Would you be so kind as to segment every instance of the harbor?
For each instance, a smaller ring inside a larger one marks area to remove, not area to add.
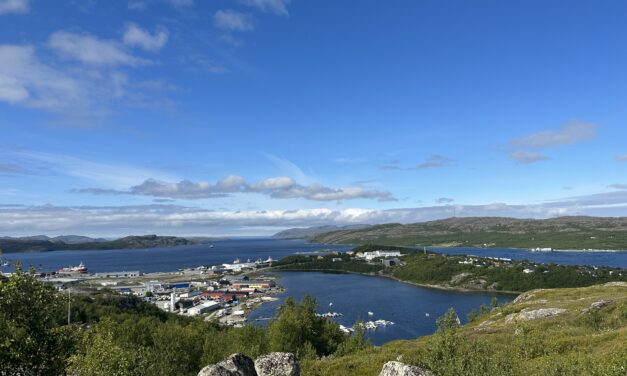
[[[184,316],[201,317],[208,321],[214,320],[225,326],[241,327],[246,324],[248,315],[260,305],[277,300],[276,295],[285,291],[276,282],[277,275],[260,274],[256,271],[272,266],[272,256],[264,259],[242,261],[238,259],[223,264],[183,269],[173,272],[163,272],[143,273],[139,271],[118,271],[90,273],[88,266],[82,262],[76,266],[67,266],[55,271],[42,271],[36,274],[39,280],[53,286],[60,291],[68,290],[74,293],[88,293],[92,291],[108,290],[124,295],[132,295],[152,304],[165,311]]]

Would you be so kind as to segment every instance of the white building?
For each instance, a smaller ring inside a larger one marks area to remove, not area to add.
[[[210,312],[216,310],[220,308],[220,304],[214,301],[209,301],[202,304],[192,307],[187,310],[187,312],[190,316],[194,316]]]
[[[357,259],[358,258],[362,258],[368,261],[370,261],[376,258],[384,257],[400,257],[402,252],[398,251],[391,251],[375,250],[377,251],[369,252],[360,252],[356,254]]]

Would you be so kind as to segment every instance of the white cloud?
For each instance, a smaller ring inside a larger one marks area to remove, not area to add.
[[[573,144],[594,139],[596,135],[597,126],[589,123],[575,122],[564,124],[558,131],[545,131],[532,134],[513,140],[510,144],[515,148],[521,148],[542,149],[565,145]]]
[[[83,63],[102,66],[115,66],[122,65],[135,66],[146,63],[146,61],[133,56],[126,51],[120,43],[114,40],[110,40],[100,39],[89,34],[79,34],[62,31],[58,31],[51,35],[48,41],[48,47],[54,50],[62,56],[79,61]]]
[[[149,179],[138,185],[133,186],[127,190],[116,190],[96,188],[87,188],[76,190],[81,193],[104,194],[122,194],[177,199],[206,199],[229,196],[234,193],[254,193],[266,195],[272,198],[281,199],[299,198],[316,201],[336,201],[356,199],[376,199],[380,201],[388,201],[395,200],[390,192],[366,189],[361,187],[352,187],[332,188],[317,184],[302,185],[297,183],[289,177],[273,177],[254,183],[250,183],[240,176],[231,175],[213,184],[206,182],[193,182],[186,180],[174,183],[165,182],[153,179]]]
[[[281,15],[288,15],[287,6],[291,0],[240,0],[239,2],[246,5],[250,6],[255,7],[265,12],[269,12]]]
[[[550,159],[548,157],[542,154],[533,152],[529,152],[521,150],[510,153],[510,158],[520,163],[528,164],[542,161]]]
[[[133,46],[138,46],[147,51],[158,51],[167,43],[169,35],[166,29],[157,30],[153,34],[135,24],[127,24],[123,37],[123,42],[128,45]]]
[[[580,122],[571,122],[561,126],[559,130],[555,131],[544,131],[535,133],[512,140],[507,146],[510,159],[524,164],[528,164],[542,161],[550,159],[545,155],[536,151],[562,146],[574,144],[594,139],[597,134],[597,127],[595,124]]]
[[[12,13],[17,14],[24,14],[30,12],[30,5],[29,0],[0,0],[0,15]]]
[[[67,124],[85,126],[96,124],[116,106],[136,106],[147,107],[158,103],[161,109],[171,106],[162,89],[155,90],[155,85],[145,85],[152,80],[134,82],[127,72],[122,72],[117,65],[131,65],[142,64],[146,62],[125,52],[123,45],[115,41],[103,40],[87,35],[73,34],[61,31],[53,34],[49,39],[48,46],[58,52],[61,58],[38,52],[32,45],[0,45],[0,102],[48,111],[61,115],[60,122]],[[67,64],[67,58],[77,59],[76,64]]]
[[[4,101],[14,105],[18,104],[27,106],[55,111],[72,108],[78,109],[85,108],[89,101],[89,96],[84,87],[83,82],[39,61],[32,46],[0,45],[0,101]]]
[[[214,15],[214,22],[215,26],[221,29],[229,31],[251,31],[254,27],[253,16],[233,10],[226,9],[228,10],[218,10]]]
[[[284,228],[335,224],[339,225],[356,224],[411,223],[451,217],[454,213],[461,217],[480,216],[528,218],[545,218],[567,215],[603,215],[623,213],[627,207],[627,190],[558,200],[544,203],[525,205],[512,205],[504,203],[493,203],[481,205],[442,205],[425,207],[382,210],[359,208],[337,209],[321,208],[289,210],[212,210],[172,205],[144,205],[109,207],[80,207],[0,205],[0,234],[19,235],[74,233],[89,235],[121,236],[136,233],[149,233],[199,235],[219,235],[244,233],[261,235],[272,233]]]

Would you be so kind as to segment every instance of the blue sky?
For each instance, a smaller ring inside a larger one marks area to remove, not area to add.
[[[172,0],[84,1],[0,0],[0,235],[77,234],[108,236],[144,233],[191,235],[266,235],[287,227],[332,224],[411,222],[458,216],[488,215],[543,218],[561,215],[625,215],[627,203],[627,125],[627,50],[626,3],[619,1],[438,1]]]

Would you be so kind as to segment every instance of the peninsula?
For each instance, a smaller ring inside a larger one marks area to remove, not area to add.
[[[305,238],[312,242],[330,244],[374,244],[416,246],[457,247],[481,247],[568,250],[627,250],[627,217],[579,217],[562,217],[547,219],[521,219],[498,217],[476,217],[456,218],[408,224],[384,224],[355,229],[347,229],[316,234]]]

